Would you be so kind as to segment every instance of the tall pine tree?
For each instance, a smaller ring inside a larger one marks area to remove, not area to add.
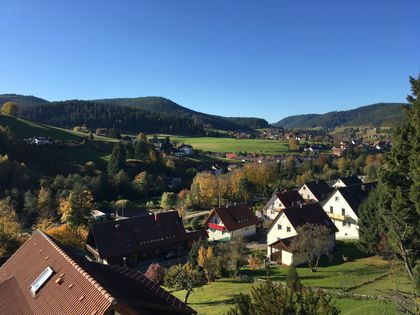
[[[126,159],[126,152],[124,147],[122,143],[118,142],[114,147],[111,155],[110,160],[108,163],[107,171],[109,176],[112,177],[118,173],[122,168],[123,170],[125,165]]]

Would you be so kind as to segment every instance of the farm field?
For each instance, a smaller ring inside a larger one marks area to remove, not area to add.
[[[195,149],[214,152],[236,152],[234,153],[242,152],[257,153],[281,155],[284,154],[291,154],[287,141],[272,140],[250,139],[219,138],[213,137],[193,137],[171,136],[171,140],[178,144],[182,143],[192,145]]]
[[[371,296],[384,296],[387,290],[399,288],[404,291],[409,291],[410,287],[407,279],[399,264],[394,265],[377,256],[366,256],[359,252],[353,243],[344,243],[335,254],[332,261],[325,259],[321,262],[317,272],[311,272],[306,266],[297,268],[302,283],[306,286],[327,289],[348,294],[363,294]],[[194,290],[189,299],[189,304],[201,314],[208,315],[225,313],[231,306],[235,294],[242,293],[249,293],[254,284],[239,282],[232,279],[221,279]],[[348,296],[342,298],[335,296],[334,300],[337,307],[341,310],[341,314],[349,315],[354,314],[387,315],[396,313],[395,307],[392,303],[378,300],[367,300]],[[287,274],[287,268],[273,264],[270,270],[270,280],[284,282]],[[266,269],[252,270],[245,267],[241,272],[255,279],[266,278]],[[184,291],[173,292],[178,298],[183,299],[185,295]],[[342,254],[349,256],[349,262],[343,263]]]

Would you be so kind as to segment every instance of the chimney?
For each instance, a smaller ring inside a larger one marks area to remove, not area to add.
[[[299,208],[302,209],[303,209],[303,204],[301,203],[299,203]]]
[[[158,213],[154,213],[154,219],[157,224],[161,223],[160,222],[160,214]]]
[[[364,191],[366,191],[366,187],[363,183],[361,186],[361,190]]]
[[[233,206],[234,205],[235,208],[237,206],[237,202],[234,202]]]

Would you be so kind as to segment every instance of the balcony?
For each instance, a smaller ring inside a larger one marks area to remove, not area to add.
[[[212,223],[208,223],[208,226],[209,228],[221,231],[225,231],[226,229],[225,227],[217,224]]]
[[[336,220],[340,221],[344,221],[348,219],[348,216],[346,215],[339,214],[335,213],[331,213],[329,212],[327,213],[330,218]]]

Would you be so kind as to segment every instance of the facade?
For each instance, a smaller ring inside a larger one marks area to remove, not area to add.
[[[332,249],[335,244],[335,233],[338,231],[331,219],[328,217],[319,203],[312,203],[310,204],[297,206],[284,209],[279,213],[270,226],[267,231],[267,257],[272,261],[276,261],[281,264],[288,265],[293,264],[293,254],[290,249],[290,245],[294,237],[297,237],[297,229],[301,226],[307,223],[326,226],[331,232],[330,237],[331,241],[330,243]]]
[[[142,314],[169,315],[196,314],[195,311],[137,271],[124,267],[112,267],[90,262],[56,241],[41,231],[36,231],[0,268],[0,314],[33,315],[125,315]]]
[[[358,214],[359,209],[364,200],[368,197],[369,192],[375,187],[375,184],[372,183],[368,184],[363,184],[337,188],[334,192],[323,204],[323,209],[333,221],[339,230],[336,234],[336,238],[340,240],[350,239],[355,240],[359,239],[358,222],[359,219]]]
[[[333,190],[324,180],[318,180],[306,183],[299,189],[299,193],[305,201],[310,202],[320,202],[326,199]]]
[[[257,220],[250,208],[246,205],[240,204],[242,205],[236,205],[213,209],[210,213],[204,224],[206,228],[209,240],[214,241],[227,241],[236,237],[249,237],[256,234],[256,228]]]
[[[175,254],[180,255],[185,254],[190,249],[193,242],[198,240],[208,238],[204,230],[189,232],[185,230],[181,219],[176,211],[169,211],[148,215],[94,224],[89,231],[86,243],[86,254],[88,259],[110,265],[117,265],[136,266],[139,262],[166,257],[170,254]]]
[[[284,191],[279,193],[275,193],[263,208],[263,215],[273,221],[281,210],[289,207],[293,207],[301,203],[303,204],[305,202],[304,200],[297,190],[291,190],[289,191]]]
[[[190,145],[183,145],[179,147],[178,147],[177,151],[177,155],[192,155],[193,153],[193,147]]]

